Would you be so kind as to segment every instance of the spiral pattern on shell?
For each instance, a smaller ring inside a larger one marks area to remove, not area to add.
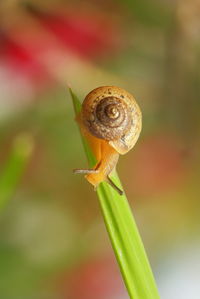
[[[127,104],[122,100],[115,97],[107,97],[92,103],[94,104],[90,107],[91,109],[90,115],[88,119],[86,119],[86,125],[91,133],[97,137],[107,140],[114,140],[120,137],[130,128],[131,122],[131,116],[127,108]]]
[[[139,108],[133,96],[121,88],[113,86],[104,86],[97,88],[90,92],[83,101],[81,113],[81,121],[86,129],[94,136],[101,139],[107,140],[113,148],[114,147],[119,153],[123,154],[130,150],[138,139],[141,128],[141,113]]]

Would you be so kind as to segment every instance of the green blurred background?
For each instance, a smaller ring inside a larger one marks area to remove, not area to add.
[[[119,159],[118,170],[134,214],[155,275],[162,299],[200,299],[200,247],[199,228],[200,224],[199,207],[200,191],[199,187],[200,161],[199,149],[200,118],[199,114],[200,76],[200,0],[91,0],[83,1],[45,0],[1,0],[0,5],[0,282],[0,299],[123,299],[128,298],[120,276],[104,225],[97,199],[92,187],[83,177],[72,175],[72,168],[88,167],[76,125],[67,83],[82,100],[93,88],[103,85],[115,85],[126,89],[134,95],[143,112],[143,129],[139,141],[131,152]]]

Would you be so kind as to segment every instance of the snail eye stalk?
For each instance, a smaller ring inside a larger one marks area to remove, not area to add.
[[[109,176],[107,176],[107,182],[120,194],[118,195],[122,195],[125,193],[118,187],[117,186],[114,182],[113,182]]]
[[[97,173],[100,171],[97,169],[73,169],[73,173],[76,174],[86,174]]]

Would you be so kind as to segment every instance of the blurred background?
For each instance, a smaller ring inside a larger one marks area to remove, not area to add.
[[[200,202],[199,176],[200,172],[200,118],[199,114],[200,76],[200,0],[89,0],[85,1],[49,0],[1,0],[0,5],[0,299],[128,299],[105,229],[97,198],[92,187],[83,177],[72,175],[72,168],[88,167],[80,139],[67,86],[68,83],[81,100],[94,88],[103,85],[116,85],[126,89],[134,95],[143,112],[143,132],[133,151],[120,158],[118,170],[135,217],[163,299],[200,299],[200,241],[199,234],[200,218],[199,214]]]

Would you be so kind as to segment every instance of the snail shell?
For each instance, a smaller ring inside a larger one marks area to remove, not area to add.
[[[89,132],[94,136],[101,139],[107,140],[110,145],[120,154],[125,154],[135,145],[140,133],[142,125],[142,117],[140,109],[133,96],[122,88],[111,86],[102,86],[91,91],[86,97],[82,106],[81,117],[82,123]]]

